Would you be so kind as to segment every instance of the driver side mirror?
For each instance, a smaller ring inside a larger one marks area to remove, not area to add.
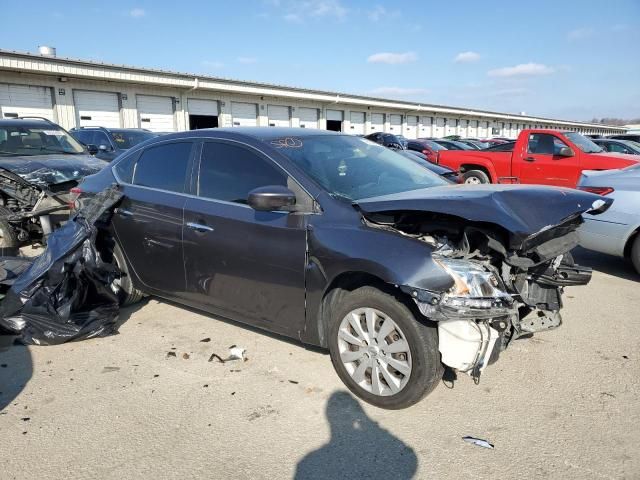
[[[95,155],[99,152],[99,148],[96,145],[92,144],[88,144],[86,145],[88,153],[91,155]]]
[[[112,149],[111,147],[103,144],[102,144],[98,146],[98,149],[102,152],[111,151]]]
[[[571,148],[564,146],[566,147],[563,147],[559,150],[558,155],[564,157],[571,157],[575,155],[575,154]]]
[[[260,187],[249,192],[247,202],[249,206],[258,211],[274,211],[283,210],[296,204],[296,197],[294,193],[286,187],[277,185],[271,185],[269,186]]]

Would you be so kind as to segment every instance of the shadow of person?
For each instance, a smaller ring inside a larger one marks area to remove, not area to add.
[[[333,393],[327,402],[326,413],[331,432],[331,437],[328,443],[319,449],[309,453],[298,463],[295,474],[295,480],[350,478],[349,479],[363,478],[372,479],[380,478],[408,479],[413,477],[417,469],[417,458],[413,449],[368,418],[360,405],[349,393],[343,391]]]
[[[0,412],[9,405],[20,393],[31,378],[33,373],[33,364],[29,348],[23,345],[14,344],[15,335],[4,335],[0,331]]]

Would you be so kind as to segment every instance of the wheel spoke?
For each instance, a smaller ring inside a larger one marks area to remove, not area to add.
[[[404,375],[408,375],[411,370],[409,365],[404,361],[397,360],[390,356],[385,355],[384,360],[392,367],[396,370]]]
[[[372,361],[372,370],[371,374],[372,382],[372,393],[378,395],[382,395],[383,385],[381,382],[379,377],[380,373],[380,367],[377,361]]]
[[[378,344],[381,344],[383,339],[389,335],[390,332],[394,330],[395,326],[394,322],[390,319],[386,318],[380,328],[380,330],[376,333],[376,337]]]
[[[338,335],[340,338],[349,343],[354,345],[361,346],[366,346],[363,340],[360,339],[354,336],[350,333],[344,329],[340,329]]]
[[[386,369],[386,365],[383,363],[381,366],[380,371],[388,384],[390,389],[394,394],[399,391],[400,387],[400,379],[399,379],[393,375]]]
[[[367,360],[363,360],[358,366],[354,372],[352,376],[353,380],[358,384],[362,383],[365,379],[365,375],[366,369],[370,366],[370,362]]]
[[[409,348],[408,343],[404,340],[398,340],[383,348],[385,352],[385,353],[389,354],[390,353],[401,353],[408,352]]]
[[[366,321],[368,340],[371,344],[371,340],[375,338],[375,323],[376,315],[375,311],[371,308],[367,308],[365,311],[365,317]]]
[[[358,336],[362,341],[368,341],[368,337],[366,333],[364,331],[361,324],[360,320],[360,316],[354,313],[350,315],[352,316],[351,317],[349,322]]]
[[[359,360],[363,358],[364,353],[361,350],[353,351],[348,350],[340,353],[342,354],[340,354],[342,361],[345,363],[350,363]]]

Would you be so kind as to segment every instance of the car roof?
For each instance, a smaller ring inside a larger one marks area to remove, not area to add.
[[[249,137],[261,141],[267,141],[287,137],[302,137],[325,136],[343,136],[356,137],[345,133],[316,129],[311,129],[287,127],[224,127],[218,128],[202,129],[171,133],[162,136],[161,138],[166,140],[171,139],[193,137],[237,136]]]
[[[37,128],[50,127],[61,128],[60,126],[52,122],[46,120],[28,119],[22,119],[17,118],[13,119],[0,119],[0,127],[16,127]]]

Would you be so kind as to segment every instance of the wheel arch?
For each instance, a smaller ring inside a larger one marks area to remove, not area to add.
[[[333,306],[340,302],[341,297],[346,293],[362,287],[369,286],[376,288],[381,291],[391,295],[410,309],[416,318],[420,318],[421,316],[414,301],[398,287],[387,282],[381,278],[371,273],[353,270],[343,272],[336,276],[325,288],[315,316],[315,327],[319,344],[322,348],[328,348],[328,343],[327,334]]]
[[[491,183],[495,183],[496,175],[491,166],[480,163],[464,163],[460,165],[460,172],[463,173],[472,170],[479,170],[484,172],[488,176]]]
[[[631,234],[626,241],[623,251],[623,256],[627,259],[631,257],[631,252],[634,242],[636,239],[640,234],[640,226],[638,226]]]

